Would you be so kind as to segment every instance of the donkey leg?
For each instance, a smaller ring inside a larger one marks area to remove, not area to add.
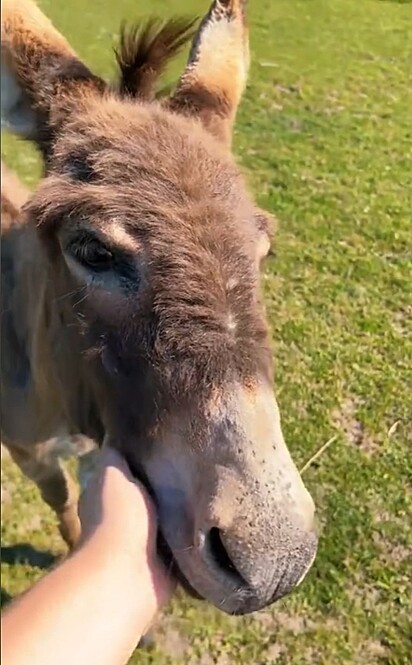
[[[80,523],[77,510],[78,494],[77,486],[58,458],[48,454],[43,454],[42,443],[35,446],[25,448],[7,445],[10,454],[25,476],[34,482],[39,488],[42,498],[56,513],[59,523],[59,530],[68,547],[72,549],[80,537]]]

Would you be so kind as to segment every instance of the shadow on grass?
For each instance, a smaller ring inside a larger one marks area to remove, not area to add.
[[[0,601],[0,605],[1,609],[7,605],[14,598],[2,587],[1,586]]]
[[[56,561],[56,557],[51,553],[47,551],[41,551],[34,548],[31,545],[24,543],[8,546],[1,547],[1,559],[3,563],[13,565],[22,564],[28,565],[42,569],[49,569]]]

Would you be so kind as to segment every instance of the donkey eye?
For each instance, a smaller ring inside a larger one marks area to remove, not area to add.
[[[121,288],[136,290],[140,283],[140,272],[136,255],[121,248],[110,248],[97,236],[88,232],[81,232],[62,241],[62,250],[71,261],[69,266],[76,271],[76,265],[83,270],[83,277],[86,270],[90,277],[99,275],[99,284],[117,283]]]
[[[99,241],[94,239],[92,240],[84,240],[84,239],[71,244],[69,250],[75,259],[88,269],[97,272],[102,272],[111,270],[113,266],[113,261],[114,259],[112,251]]]

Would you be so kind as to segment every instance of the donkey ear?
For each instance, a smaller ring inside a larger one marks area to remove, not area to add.
[[[102,93],[105,87],[104,82],[93,75],[78,58],[70,46],[31,0],[2,0],[1,49],[2,78],[1,97],[2,126],[25,138],[35,140],[47,152],[48,146],[71,110],[79,104],[79,99],[91,94]]]
[[[203,20],[194,38],[187,66],[168,105],[172,110],[200,118],[203,123],[212,133],[229,146],[231,142],[232,127],[240,100],[246,83],[249,63],[248,30],[246,26],[245,11],[246,0],[214,0],[209,12]]]

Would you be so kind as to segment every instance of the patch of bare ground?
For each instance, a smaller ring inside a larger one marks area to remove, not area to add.
[[[191,658],[189,661],[189,665],[215,665],[215,659],[213,659],[211,655],[207,653],[205,653],[201,655],[203,656]]]
[[[335,427],[343,433],[347,443],[358,448],[365,454],[369,456],[374,454],[379,448],[378,443],[369,435],[363,422],[358,418],[357,413],[359,405],[358,401],[352,397],[348,397],[342,402],[341,406],[333,411],[332,416],[332,422]]]
[[[324,662],[322,659],[322,655],[320,651],[316,647],[308,647],[304,650],[303,657],[303,662],[308,665],[317,665]]]
[[[264,662],[268,665],[277,663],[281,660],[283,660],[283,656],[287,653],[287,649],[285,645],[276,643],[269,646],[265,653],[265,658]]]
[[[379,663],[386,662],[386,658],[389,652],[388,648],[384,645],[377,639],[369,639],[362,643],[359,648],[356,657],[356,662],[363,663],[370,665],[378,665]],[[384,661],[381,659],[385,659]]]
[[[311,630],[317,625],[314,621],[304,616],[288,613],[284,611],[261,611],[255,615],[254,619],[256,623],[266,630],[271,631],[269,630],[277,631],[282,630],[298,634]]]
[[[166,654],[167,653],[171,657],[179,659],[184,657],[189,647],[189,642],[186,636],[176,629],[170,628],[164,631],[161,640],[158,641],[158,644]]]
[[[378,532],[374,532],[372,538],[374,543],[381,555],[381,557],[385,562],[397,565],[412,558],[412,549],[400,543],[395,543]]]
[[[154,633],[154,640],[157,647],[170,657],[181,661],[188,652],[190,648],[190,643],[188,638],[180,627],[178,622],[169,617],[163,616],[156,626]]]
[[[204,653],[199,657],[191,658],[188,663],[188,665],[237,665],[235,660],[229,658],[228,654],[221,654],[213,658],[209,653]]]
[[[393,313],[391,322],[393,328],[397,334],[403,337],[406,337],[410,335],[411,328],[412,324],[412,305],[410,306],[405,306],[405,308]]]
[[[377,495],[375,495],[368,505],[371,514],[376,524],[391,525],[404,529],[406,524],[410,522],[409,517],[404,510],[399,513],[390,512],[385,502],[384,497]]]
[[[346,593],[350,603],[357,607],[361,607],[364,612],[371,612],[375,610],[381,599],[381,590],[369,584],[365,583],[365,580],[359,575],[354,575],[350,584],[348,584]]]

